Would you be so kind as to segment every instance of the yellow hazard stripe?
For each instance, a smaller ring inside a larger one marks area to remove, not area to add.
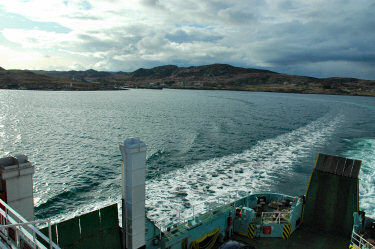
[[[286,224],[288,225],[284,225],[283,228],[283,233],[282,238],[284,239],[288,239],[290,236],[291,228],[291,224]]]
[[[248,238],[253,239],[255,238],[254,233],[254,225],[251,225],[251,223],[248,227]]]
[[[308,184],[307,189],[306,188],[305,200],[307,199],[308,192],[311,182],[313,175],[317,166],[317,164],[320,154],[318,154],[315,164],[314,168],[310,176]],[[303,222],[304,214],[305,205],[304,203],[302,207],[301,222]]]

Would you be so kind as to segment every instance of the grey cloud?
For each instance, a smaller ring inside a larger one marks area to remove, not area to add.
[[[298,6],[295,1],[291,0],[284,0],[286,1],[281,1],[278,3],[277,4],[278,9],[285,11],[285,10],[289,11],[291,10],[298,9]]]
[[[195,31],[187,32],[183,30],[180,29],[166,34],[166,38],[171,41],[179,43],[190,42],[198,41],[213,42],[217,41],[223,38],[223,36],[208,34],[206,33],[208,32],[199,31]]]
[[[97,20],[102,20],[104,19],[98,16],[89,15],[81,13],[82,14],[74,13],[76,14],[71,14],[66,16],[66,17],[71,19],[86,20],[92,20],[96,21]]]
[[[218,14],[219,18],[222,18],[224,22],[240,25],[246,25],[249,23],[247,22],[256,21],[256,16],[255,14],[250,12],[250,11],[241,10],[237,10],[229,8],[228,9],[220,10]]]
[[[145,6],[146,7],[147,7],[160,10],[164,10],[165,8],[163,4],[158,0],[140,0],[141,4]]]
[[[345,75],[350,76],[361,77],[361,75],[370,75],[374,78],[375,74],[370,72],[364,73],[362,68],[369,68],[368,65],[374,65],[375,61],[375,49],[373,45],[375,40],[375,33],[370,31],[374,26],[374,19],[369,7],[365,6],[361,6],[358,11],[353,11],[353,6],[330,6],[328,3],[320,13],[313,10],[314,16],[309,17],[308,15],[303,19],[298,15],[287,22],[280,22],[271,24],[261,23],[257,32],[251,33],[254,42],[248,46],[243,45],[248,38],[241,38],[239,45],[249,48],[254,56],[277,71],[284,72],[287,70],[296,72],[290,68],[298,68],[300,73],[305,72],[317,76],[324,73],[327,77],[327,70],[319,70],[319,66],[327,68],[336,69]],[[339,67],[352,70],[340,70]],[[344,62],[352,67],[346,67]],[[303,65],[309,70],[303,70]],[[360,10],[361,15],[357,14]]]
[[[322,76],[336,75],[338,71],[344,76],[350,76],[375,78],[373,67],[375,63],[375,19],[372,12],[375,6],[371,0],[363,0],[360,4],[355,0],[309,1],[286,0],[270,1],[260,0],[216,1],[186,0],[142,0],[142,6],[148,6],[138,11],[140,18],[132,20],[127,23],[117,23],[116,28],[99,29],[90,33],[80,34],[77,41],[61,44],[64,49],[74,52],[81,52],[92,58],[92,63],[102,69],[119,70],[128,71],[143,67],[149,67],[167,64],[176,64],[180,66],[198,65],[213,63],[230,63],[238,66],[266,68],[281,72]],[[72,13],[72,18],[90,19],[94,17],[84,13]],[[113,17],[123,17],[126,13],[121,8],[110,13]],[[93,56],[99,52],[100,56]]]

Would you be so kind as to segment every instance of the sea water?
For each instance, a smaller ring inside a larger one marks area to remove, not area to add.
[[[28,155],[29,159],[36,167],[34,178],[34,198],[36,218],[59,221],[121,200],[120,150],[118,145],[129,137],[138,137],[147,144],[146,210],[149,217],[163,225],[216,205],[229,202],[251,193],[262,192],[280,192],[292,195],[300,195],[305,193],[308,180],[319,152],[362,160],[360,191],[360,208],[366,210],[368,215],[375,216],[375,98],[366,97],[222,91],[170,90],[133,90],[125,91],[68,92],[0,90],[0,157],[22,153]]]

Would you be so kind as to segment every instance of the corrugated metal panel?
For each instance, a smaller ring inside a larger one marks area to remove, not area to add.
[[[346,163],[346,162],[351,159],[348,159],[340,157],[337,157],[336,159],[336,163],[337,165],[335,174],[340,175],[346,176],[343,174],[348,171],[347,169],[348,165],[351,170],[351,167],[352,166]],[[350,173],[351,171],[350,169]]]
[[[334,156],[329,155],[319,154],[317,160],[315,169],[320,171],[338,175],[340,176],[344,176],[354,178],[358,178],[358,176],[361,164],[361,161]]]
[[[344,166],[345,168],[343,172],[343,176],[350,177],[351,177],[354,164],[354,160],[350,159],[346,159],[345,163],[344,163],[345,165]]]

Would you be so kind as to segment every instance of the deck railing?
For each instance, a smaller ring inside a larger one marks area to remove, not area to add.
[[[226,202],[226,200],[224,199],[218,199],[214,202],[216,203],[211,203],[211,205],[207,205],[206,201],[192,206],[188,209],[184,210],[184,208],[181,204],[181,206],[179,210],[183,210],[185,211],[178,211],[175,215],[176,217],[174,221],[168,224],[165,224],[165,222],[161,220],[159,221],[154,221],[158,228],[163,232],[168,232],[168,231],[173,225],[177,226],[183,224],[187,224],[190,220],[194,220],[194,219],[197,215],[200,216],[213,216],[216,209],[220,207],[232,207],[234,212],[235,207],[234,202],[230,203]]]
[[[45,220],[33,221],[29,222],[9,206],[4,201],[0,199],[0,235],[8,244],[21,248],[59,249],[61,248],[52,241],[51,230],[51,220]],[[42,233],[34,225],[36,224],[48,224],[49,237],[48,238]],[[47,248],[41,241],[44,241],[48,246]]]
[[[208,200],[212,201],[210,205],[206,204],[209,202],[207,201],[194,205],[189,208],[185,208],[180,204],[175,204],[180,206],[179,211],[173,214],[176,218],[171,222],[168,225],[164,220],[154,221],[156,225],[162,232],[166,232],[169,229],[174,225],[178,225],[188,223],[189,219],[193,219],[197,215],[213,215],[213,211],[220,207],[229,206],[233,207],[233,212],[235,212],[235,203],[243,197],[238,190],[233,193],[237,200],[233,201],[229,201],[228,198],[216,198]],[[292,200],[297,197],[287,195],[270,192],[265,192],[263,193],[255,193],[251,194],[252,196],[267,195],[279,195],[278,201],[281,202],[286,199]],[[281,216],[277,220],[278,224],[286,224],[290,222],[291,212],[280,212]],[[275,223],[275,220],[270,218],[264,218],[270,222]],[[239,199],[237,198],[242,197]]]
[[[375,249],[375,245],[372,244],[365,239],[360,235],[358,234],[353,230],[351,240],[351,245],[353,248],[364,249]]]
[[[288,224],[289,222],[290,216],[290,212],[262,212],[261,220],[262,224]]]

